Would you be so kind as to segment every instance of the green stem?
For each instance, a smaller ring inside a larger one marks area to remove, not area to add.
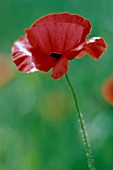
[[[85,127],[83,117],[81,112],[80,111],[79,106],[77,100],[76,94],[69,78],[66,72],[65,76],[67,81],[72,93],[74,99],[76,110],[77,110],[77,114],[81,130],[83,142],[85,147],[86,155],[88,164],[89,170],[95,170],[94,163],[93,161],[91,152],[89,143],[86,130]]]

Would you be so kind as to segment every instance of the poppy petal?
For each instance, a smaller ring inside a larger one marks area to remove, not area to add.
[[[106,49],[107,45],[104,40],[100,37],[95,37],[88,39],[85,43],[84,48],[86,52],[87,53],[94,59],[96,60],[99,59],[102,54]]]
[[[65,13],[61,13],[51,14],[47,15],[41,18],[34,23],[33,26],[35,26],[40,23],[48,23],[52,22],[63,23],[71,23],[83,26],[84,27],[84,31],[83,38],[84,38],[89,34],[91,29],[91,25],[89,21],[89,20],[86,19],[81,16],[80,16],[76,14],[70,14],[67,12],[63,12]]]
[[[67,51],[74,48],[79,45],[79,44],[84,42],[86,37],[89,33],[91,29],[91,25],[90,22],[86,19],[78,15],[74,15],[67,13],[61,13],[57,14],[52,14],[45,16],[42,18],[36,21],[29,29],[25,29],[25,31],[27,34],[27,36],[31,45],[34,47],[32,48],[38,48],[45,53],[55,52],[59,53],[62,52]]]
[[[29,29],[26,29],[25,31],[27,34],[27,36],[31,45],[34,47],[32,48],[37,48],[43,52],[43,53],[47,55],[51,52],[55,52],[60,53],[67,51],[77,46],[81,41],[83,37],[83,35],[84,27],[80,25],[76,24],[64,23],[59,23],[53,22],[55,23],[50,23],[38,24],[33,27]]]
[[[77,54],[76,58],[80,59],[87,53],[85,52],[87,51],[83,50],[81,51],[80,51],[78,55]]]
[[[69,62],[66,58],[67,57],[62,57],[58,62],[53,69],[51,76],[53,79],[57,79],[60,78],[67,72],[68,68]]]
[[[72,50],[70,52],[68,55],[68,59],[70,60],[76,57],[76,58],[80,59],[86,54],[88,54],[95,60],[99,59],[103,52],[105,52],[105,51],[107,47],[107,45],[104,40],[100,37],[94,37],[92,38],[91,38],[85,41],[86,42],[79,45],[79,46]]]
[[[41,51],[37,49],[33,49],[32,53],[33,57],[33,60],[36,66],[36,68],[37,68],[41,71],[48,72],[53,66],[54,68],[55,63],[56,65],[57,60],[56,59],[51,57],[50,55],[46,55],[40,52]]]
[[[75,48],[71,50],[67,53],[67,57],[70,61],[71,60],[76,57],[77,58],[79,59],[83,57],[86,53],[85,49],[84,48],[84,43],[81,44]]]
[[[32,47],[31,46],[29,43],[29,42],[26,36],[22,36],[20,39],[15,42],[12,48],[12,50],[13,60],[17,67],[19,71],[23,72],[27,72],[27,73],[36,71],[39,70],[35,67],[35,63],[32,60],[32,55],[31,51],[30,51]]]

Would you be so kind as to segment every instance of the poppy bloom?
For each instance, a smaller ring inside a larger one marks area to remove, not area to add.
[[[50,14],[41,18],[41,19],[37,20],[29,29],[25,29],[26,35],[22,36],[20,39],[15,42],[12,48],[12,50],[13,60],[17,67],[21,72],[25,72],[27,73],[37,71],[41,71],[48,72],[52,67],[52,72],[51,76],[53,79],[57,79],[62,77],[67,71],[68,70],[69,60],[73,59],[74,58],[82,58],[85,54],[89,54],[94,60],[99,59],[101,55],[105,50],[107,46],[104,40],[100,37],[94,37],[87,40],[85,40],[86,36],[90,33],[91,27],[91,26],[90,22],[86,19],[78,15],[73,15],[66,12],[64,13]]]
[[[109,78],[104,82],[102,89],[102,92],[104,97],[106,101],[112,105],[113,105],[113,76]]]

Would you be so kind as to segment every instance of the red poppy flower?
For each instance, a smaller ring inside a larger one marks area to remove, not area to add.
[[[104,97],[106,101],[112,105],[113,105],[113,76],[109,78],[104,82],[102,89],[102,92]]]
[[[52,72],[51,76],[53,79],[57,79],[62,77],[67,71],[69,63],[69,59],[70,60],[74,58],[82,58],[86,53],[90,55],[94,60],[98,59],[105,50],[107,46],[105,42],[102,38],[98,37],[94,37],[87,40],[85,40],[86,36],[90,33],[91,27],[91,26],[90,22],[86,19],[78,15],[72,15],[68,13],[60,13],[58,14],[51,14],[44,17],[36,21],[29,29],[25,29],[26,35],[22,36],[20,39],[15,42],[12,48],[12,50],[13,60],[17,67],[21,72],[28,72],[26,73],[37,71],[42,71],[47,72],[52,68]]]

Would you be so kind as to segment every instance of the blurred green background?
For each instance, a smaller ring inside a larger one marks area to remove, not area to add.
[[[69,69],[69,74],[78,95],[79,104],[83,113],[88,133],[97,170],[113,170],[113,107],[104,100],[101,90],[103,82],[110,76],[113,75],[113,0],[101,0],[97,1],[91,0],[14,0],[0,0],[0,170],[88,170],[87,165],[84,148],[82,142],[81,136],[74,108],[74,102],[66,82],[65,77],[56,81],[52,80],[50,77],[50,73],[43,73],[37,72],[30,74],[20,73],[13,64],[10,50],[14,41],[24,34],[23,30],[31,25],[38,18],[49,13],[67,11],[71,13],[82,15],[90,20],[92,24],[92,31],[89,37],[96,36],[102,36],[106,41],[108,45],[107,51],[103,55],[100,60],[96,61],[92,60],[87,54],[82,60],[72,60]]]

